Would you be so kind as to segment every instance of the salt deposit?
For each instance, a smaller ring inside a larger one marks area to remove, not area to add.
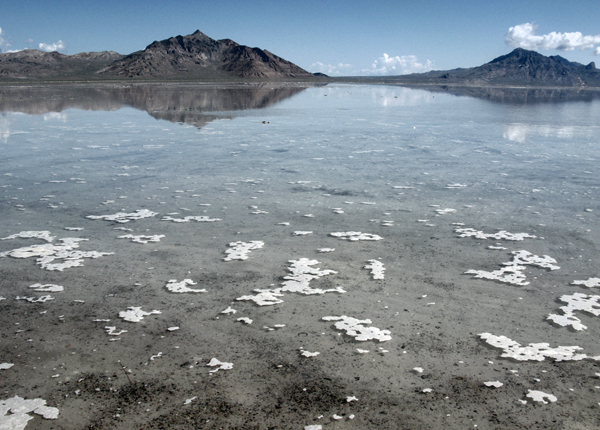
[[[223,314],[234,314],[238,311],[230,307],[228,307],[228,308],[220,312]]]
[[[118,236],[119,239],[129,239],[133,242],[144,244],[151,242],[160,242],[160,239],[165,237],[165,235],[136,235],[128,234],[126,235]]]
[[[77,238],[65,238],[59,240],[61,244],[49,244],[51,243],[20,248],[0,253],[0,257],[4,257],[9,256],[15,258],[20,258],[39,257],[35,262],[44,269],[61,271],[67,268],[79,266],[83,265],[84,258],[97,258],[108,255],[112,255],[113,253],[100,252],[94,251],[78,251],[74,249],[79,248],[79,242],[86,241],[89,239]],[[52,263],[56,260],[64,260],[60,263]]]
[[[304,427],[304,430],[322,430],[323,427],[320,425],[308,425]]]
[[[119,336],[122,334],[127,332],[127,330],[119,330],[118,332],[116,326],[107,326],[105,327],[104,327],[107,332],[108,335],[115,336]]]
[[[14,397],[0,401],[0,428],[8,430],[24,430],[29,420],[34,418],[27,414],[32,413],[42,416],[45,419],[58,419],[59,411],[57,408],[46,406],[46,400],[39,398],[29,400],[15,395]]]
[[[485,385],[485,386],[493,388],[499,388],[503,386],[504,385],[502,382],[498,381],[490,381],[482,383]]]
[[[236,321],[239,321],[249,325],[250,324],[252,324],[253,320],[247,317],[239,317],[241,318],[237,318]]]
[[[535,255],[530,252],[523,250],[511,252],[514,256],[512,262],[502,263],[505,265],[529,265],[536,266],[549,269],[550,270],[557,270],[561,267],[554,265],[557,261],[553,258],[546,255],[542,256]]]
[[[283,300],[277,298],[285,295],[280,293],[281,289],[275,289],[271,290],[267,289],[255,289],[254,291],[258,293],[254,295],[247,295],[236,298],[236,300],[241,301],[254,301],[257,305],[262,306],[268,306],[283,303]]]
[[[192,221],[201,222],[213,222],[222,221],[222,219],[216,218],[211,218],[207,216],[187,216],[183,218],[174,218],[170,216],[167,215],[162,218],[162,221],[170,221],[178,223],[184,223]]]
[[[12,363],[0,363],[0,370],[6,370],[14,366],[14,364]]]
[[[334,325],[339,330],[344,330],[348,336],[354,337],[358,341],[366,341],[374,339],[382,342],[391,340],[390,331],[388,330],[381,330],[375,327],[367,327],[363,324],[372,324],[371,319],[360,320],[343,315],[341,316],[326,316],[321,319],[325,321],[337,321]]]
[[[229,243],[230,248],[225,251],[227,255],[224,259],[224,261],[241,260],[246,260],[250,251],[264,247],[264,242],[260,241],[256,241],[246,242],[238,241]]]
[[[363,267],[366,269],[370,269],[373,277],[373,279],[379,280],[383,280],[384,279],[384,275],[385,269],[382,262],[378,260],[372,259],[367,261],[370,263]]]
[[[348,232],[334,232],[330,233],[331,236],[339,238],[344,240],[357,241],[376,241],[384,239],[378,235],[366,233],[350,231]]]
[[[101,215],[97,216],[93,215],[86,216],[86,218],[92,219],[96,220],[97,219],[109,221],[114,221],[120,223],[126,223],[135,220],[157,216],[159,214],[157,212],[153,212],[147,209],[139,209],[132,213],[121,212],[111,215]]]
[[[456,212],[456,209],[448,208],[444,208],[446,209],[437,209],[435,210],[438,214],[443,215],[450,213],[452,213]]]
[[[216,358],[212,358],[210,362],[206,365],[212,367],[218,367],[215,369],[208,372],[210,373],[214,373],[220,370],[229,370],[233,368],[233,363],[221,362],[217,359]]]
[[[574,311],[582,311],[596,316],[600,316],[600,296],[592,296],[579,293],[575,293],[572,295],[564,295],[560,297],[560,301],[567,303],[567,306],[563,306],[559,308],[563,313],[563,315],[551,314],[546,318],[561,326],[569,326],[578,331],[587,329],[587,327],[581,323],[581,320],[574,315]]]
[[[313,231],[294,231],[293,234],[295,236],[304,236],[308,235],[313,234]]]
[[[577,346],[559,346],[555,348],[551,348],[548,343],[531,343],[525,347],[521,346],[519,343],[504,336],[497,336],[490,333],[480,333],[480,338],[484,340],[490,345],[504,350],[500,357],[511,358],[520,361],[543,361],[547,358],[551,358],[557,361],[576,361],[585,359],[600,360],[600,356],[595,357],[575,352],[583,349]]]
[[[311,352],[304,350],[301,349],[299,354],[305,357],[309,357],[307,358],[314,357],[320,355],[320,352]]]
[[[167,284],[166,283],[166,288],[170,291],[176,293],[201,293],[206,292],[206,289],[193,289],[188,287],[187,285],[197,285],[197,283],[190,279],[185,279],[179,283],[177,280],[169,280]]]
[[[31,303],[43,303],[47,301],[54,300],[53,296],[47,295],[46,296],[34,297],[29,297],[19,296],[15,297],[15,300],[23,300],[27,301]]]
[[[556,402],[558,398],[554,396],[554,395],[535,390],[528,390],[528,394],[525,396],[537,402],[542,402],[540,403],[548,404],[547,400],[546,399],[550,402]]]
[[[478,231],[472,228],[457,228],[454,232],[460,233],[459,237],[474,237],[478,239],[491,239],[498,240],[521,241],[527,238],[536,238],[535,234],[534,236],[527,233],[512,233],[502,230],[496,233],[491,234],[487,234],[482,231]]]
[[[523,266],[508,266],[495,271],[471,270],[466,271],[465,274],[472,274],[475,278],[479,278],[493,280],[514,285],[523,286],[527,285],[531,282],[526,281],[526,275],[522,272],[526,268]]]
[[[335,250],[335,248],[320,248],[316,250],[320,253],[325,253],[334,252]]]
[[[0,239],[1,240],[8,240],[18,238],[23,238],[27,239],[31,238],[35,238],[47,241],[48,242],[52,242],[56,237],[51,235],[49,231],[23,231],[16,234],[11,235]]]
[[[127,311],[123,311],[119,312],[119,317],[123,318],[125,321],[134,322],[138,322],[142,320],[146,316],[156,314],[161,314],[162,312],[157,310],[153,310],[149,312],[144,311],[139,307],[129,307]]]
[[[63,288],[65,287],[57,285],[53,284],[41,284],[37,283],[30,286],[28,287],[30,288],[37,292],[61,292],[65,289]]]
[[[572,282],[572,285],[582,285],[588,288],[591,288],[600,287],[600,278],[590,278],[587,280],[576,280]]]

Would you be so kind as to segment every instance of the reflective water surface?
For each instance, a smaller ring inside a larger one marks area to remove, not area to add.
[[[353,429],[512,428],[599,428],[598,367],[600,324],[599,268],[600,100],[553,95],[553,103],[540,96],[488,93],[477,96],[390,86],[334,85],[311,87],[278,84],[219,87],[166,85],[155,86],[0,89],[0,118],[0,306],[3,331],[0,362],[15,365],[0,370],[5,397],[41,398],[61,411],[56,421],[33,415],[28,428],[157,428],[328,428]],[[245,259],[224,260],[235,251],[246,248]],[[342,329],[343,321],[364,336]],[[142,319],[128,321],[127,311]],[[381,278],[373,266],[385,269]]]

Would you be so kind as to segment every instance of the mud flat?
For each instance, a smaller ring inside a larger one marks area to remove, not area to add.
[[[339,429],[546,428],[600,428],[599,259],[597,155],[600,129],[598,103],[522,106],[518,123],[510,118],[513,106],[401,88],[340,85],[308,89],[267,109],[250,109],[197,127],[155,119],[131,108],[91,112],[71,110],[47,116],[3,113],[0,143],[6,161],[0,169],[0,320],[3,330],[0,348],[0,427],[34,429]]]

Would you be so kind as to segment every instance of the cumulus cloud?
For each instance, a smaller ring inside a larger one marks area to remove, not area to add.
[[[0,28],[0,53],[6,52],[7,49],[10,48],[11,44],[10,42],[6,40],[3,36],[4,34],[2,28]]]
[[[390,56],[385,52],[383,56],[374,61],[370,69],[364,69],[363,72],[368,74],[383,75],[400,75],[414,73],[422,73],[432,70],[433,66],[433,62],[429,59],[423,63],[419,61],[417,57],[413,55],[399,56]]]
[[[319,62],[315,62],[309,68],[312,73],[316,73],[318,72],[323,73],[329,75],[341,75],[348,74],[352,73],[353,66],[349,64],[338,63],[337,65],[326,64]]]
[[[543,35],[536,35],[537,26],[532,23],[526,23],[509,28],[505,41],[509,46],[535,50],[535,49],[571,51],[576,49],[583,50],[592,50],[593,55],[600,55],[600,35],[584,35],[580,32],[569,32],[567,33],[553,32]]]
[[[66,50],[66,46],[62,40],[58,40],[60,41],[51,44],[41,43],[40,42],[38,46],[40,50],[48,52],[58,51],[59,52]]]

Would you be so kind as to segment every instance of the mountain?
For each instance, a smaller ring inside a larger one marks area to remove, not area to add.
[[[0,54],[0,79],[5,78],[24,80],[24,79],[55,78],[69,79],[89,75],[123,57],[122,55],[112,51],[94,52],[86,52],[73,55],[66,55],[56,52],[46,52],[33,49],[29,49],[12,53]]]
[[[69,80],[141,79],[148,80],[209,80],[306,78],[313,79],[315,75],[280,57],[266,50],[241,45],[229,39],[215,40],[198,31],[190,35],[173,37],[165,40],[153,42],[143,50],[124,56],[115,52],[95,52],[66,55],[55,52],[45,52],[37,50],[26,50],[14,53],[0,54],[0,79]]]
[[[425,73],[389,77],[367,78],[367,80],[374,80],[391,83],[453,85],[491,86],[577,86],[600,87],[600,72],[593,62],[587,65],[569,61],[559,56],[553,56],[547,57],[534,51],[517,48],[508,54],[498,57],[487,63],[477,67],[469,68],[461,68],[444,71],[433,71]]]
[[[135,52],[100,70],[98,74],[117,77],[166,78],[210,78],[215,77],[258,78],[303,78],[314,77],[314,75],[292,63],[262,49],[240,45],[229,39],[215,40],[198,31],[190,35],[173,37],[165,40],[153,42],[142,51]]]

